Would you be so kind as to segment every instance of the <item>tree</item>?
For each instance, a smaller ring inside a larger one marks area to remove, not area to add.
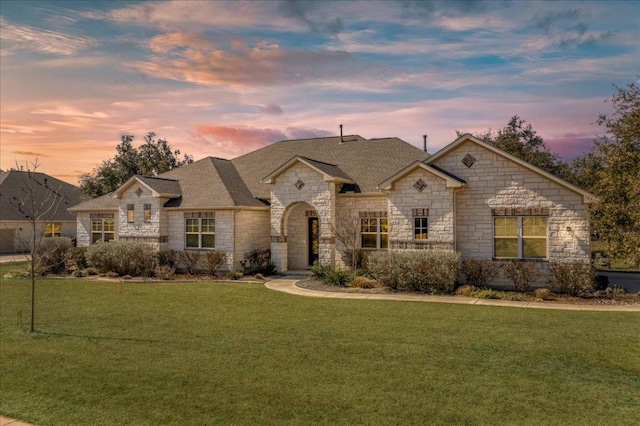
[[[595,145],[589,153],[574,162],[576,169],[580,170],[579,177],[598,198],[593,206],[592,223],[593,231],[599,235],[606,244],[606,252],[609,257],[622,257],[640,265],[640,89],[636,83],[630,83],[624,88],[613,86],[617,89],[611,100],[614,112],[610,115],[600,114],[597,123],[605,129],[606,133],[595,141]]]
[[[29,240],[21,238],[19,243],[27,253],[27,259],[29,263],[30,289],[30,332],[35,331],[35,283],[40,271],[41,262],[49,257],[44,251],[49,250],[48,246],[43,245],[41,235],[46,222],[56,215],[57,210],[65,198],[60,187],[54,188],[48,185],[46,179],[42,182],[38,180],[36,171],[39,165],[37,158],[32,164],[26,163],[26,171],[20,174],[22,181],[19,194],[13,197],[10,203],[23,217],[29,224]]]
[[[559,177],[568,180],[572,180],[569,166],[561,160],[558,155],[550,151],[543,140],[532,127],[532,125],[516,115],[514,115],[509,121],[506,127],[496,132],[489,130],[484,133],[476,134],[474,136],[512,155]],[[456,131],[457,135],[461,136],[464,132]]]
[[[361,267],[364,260],[364,252],[360,247],[360,240],[361,222],[358,217],[348,216],[340,216],[336,219],[336,223],[331,225],[331,229],[332,233],[336,239],[342,246],[342,253],[344,261],[348,261],[351,268],[354,271]]]
[[[122,135],[120,144],[116,148],[116,154],[112,159],[103,161],[101,165],[93,169],[92,173],[85,173],[80,176],[80,188],[91,199],[114,191],[135,174],[141,175],[154,176],[193,162],[193,157],[186,154],[180,159],[180,150],[173,150],[165,139],[155,139],[156,133],[150,132],[144,137],[144,143],[138,148],[133,147],[134,135]]]

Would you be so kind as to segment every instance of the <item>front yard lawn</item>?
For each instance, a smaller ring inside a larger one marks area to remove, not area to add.
[[[28,333],[29,280],[2,280],[0,287],[0,413],[41,425],[89,425],[338,424],[593,424],[636,425],[640,408],[640,315],[636,313],[557,311],[368,300],[338,300],[307,298],[271,291],[258,284],[204,282],[194,283],[121,283],[66,279],[44,279],[37,283],[36,333]]]

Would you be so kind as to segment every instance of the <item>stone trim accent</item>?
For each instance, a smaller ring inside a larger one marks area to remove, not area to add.
[[[427,186],[427,185],[421,178],[417,180],[413,186],[413,187],[421,193],[422,193]]]
[[[335,244],[336,240],[335,241],[335,237],[319,237],[318,241],[320,245],[321,244]]]
[[[360,211],[359,214],[359,218],[363,219],[364,218],[384,218],[388,217],[388,212],[386,211],[366,211],[364,212]]]
[[[308,217],[318,217],[318,213],[314,210],[306,210],[305,212],[305,216]]]
[[[119,236],[119,241],[130,241],[148,243],[164,243],[168,242],[168,236],[153,237],[147,236]]]
[[[429,215],[429,209],[427,208],[415,208],[413,209],[412,210],[412,217],[428,217]]]
[[[476,159],[472,155],[467,153],[461,162],[466,166],[469,168],[476,162]]]
[[[500,207],[491,209],[492,216],[549,216],[549,208],[545,207],[536,207],[532,208],[518,207]]]
[[[287,241],[287,236],[271,236],[271,243],[286,243]]]
[[[90,219],[107,218],[114,218],[114,213],[90,213],[89,215]]]
[[[215,218],[215,212],[185,212],[184,214],[184,218]]]
[[[422,250],[441,250],[452,251],[454,247],[452,242],[424,241],[416,240],[412,241],[404,240],[390,240],[390,249],[399,249]]]

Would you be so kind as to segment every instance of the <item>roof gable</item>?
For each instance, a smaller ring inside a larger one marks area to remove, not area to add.
[[[428,165],[420,161],[416,161],[392,176],[383,182],[382,182],[377,186],[382,190],[392,190],[395,182],[400,179],[411,173],[417,169],[421,169],[441,179],[445,180],[447,188],[457,188],[465,186],[466,182],[450,173],[446,173],[441,169],[434,166]]]
[[[126,182],[111,194],[115,198],[121,199],[124,192],[137,182],[139,183],[151,191],[153,198],[176,198],[181,196],[181,189],[178,181],[174,179],[167,179],[156,177],[135,175]]]
[[[589,204],[594,202],[596,197],[592,194],[560,178],[512,155],[469,134],[464,134],[454,141],[427,159],[425,163],[431,165],[455,150],[463,144],[467,142],[473,143],[523,167],[558,184],[563,187],[581,195],[585,204]]]
[[[324,181],[328,182],[345,183],[351,184],[355,183],[348,175],[337,166],[333,164],[323,162],[308,158],[299,156],[295,156],[280,166],[263,179],[262,182],[272,184],[277,177],[296,164],[301,163],[317,172],[323,176]]]

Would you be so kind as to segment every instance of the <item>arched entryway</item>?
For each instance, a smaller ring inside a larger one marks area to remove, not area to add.
[[[309,268],[313,263],[319,259],[320,251],[319,242],[321,225],[317,211],[310,204],[303,202],[298,202],[290,205],[283,216],[282,233],[285,237],[287,254],[287,270],[305,269]]]

